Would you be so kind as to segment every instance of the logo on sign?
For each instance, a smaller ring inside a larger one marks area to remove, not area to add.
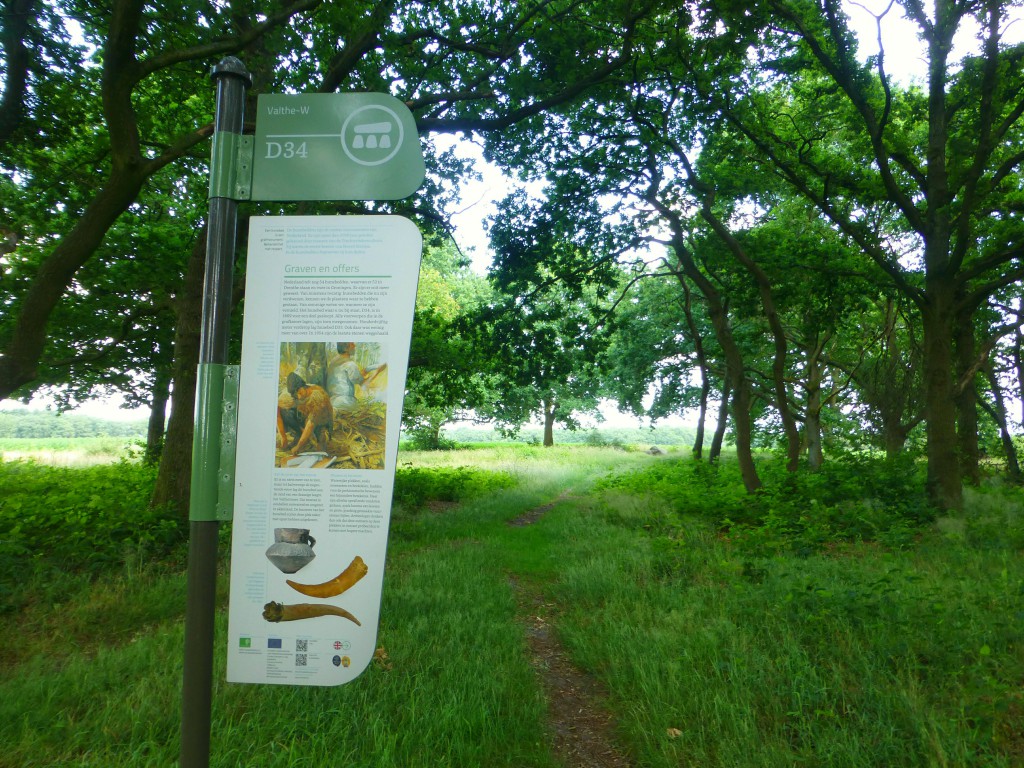
[[[404,138],[404,129],[399,115],[386,106],[380,105],[366,105],[356,110],[344,121],[341,131],[341,144],[347,156],[355,163],[365,166],[375,166],[383,164],[395,157],[402,145]]]

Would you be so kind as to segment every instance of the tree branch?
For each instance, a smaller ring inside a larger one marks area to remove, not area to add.
[[[629,62],[632,58],[637,24],[651,8],[649,1],[633,12],[627,21],[620,52],[605,64],[592,70],[559,90],[500,116],[488,118],[467,117],[450,119],[427,117],[418,117],[417,122],[420,132],[451,133],[478,131],[482,132],[499,131],[554,107],[571,101],[606,79]]]
[[[89,365],[100,361],[133,336],[134,325],[137,320],[144,317],[154,317],[170,305],[141,305],[133,308],[123,316],[119,331],[106,342],[87,352],[68,357],[42,361],[44,365],[56,368],[64,368],[79,365]]]
[[[841,54],[845,52],[846,56],[841,55],[834,58],[797,12],[784,2],[773,2],[773,7],[793,25],[799,35],[807,44],[815,58],[841,88],[862,119],[868,134],[883,186],[890,198],[899,208],[913,228],[922,235],[925,231],[925,221],[913,202],[896,181],[889,163],[890,157],[884,142],[885,123],[876,116],[865,93],[861,89],[854,75],[857,64],[847,48],[841,45],[846,28],[838,20],[838,14],[833,7],[834,0],[828,0],[827,6],[834,10],[830,15],[830,32]]]
[[[138,80],[138,62],[136,58],[137,39],[142,20],[144,0],[118,0],[113,6],[108,35],[103,51],[103,62],[101,88],[104,116],[110,138],[111,156],[114,173],[127,170],[140,162],[140,141],[136,116],[131,97],[134,86]]]
[[[957,311],[972,311],[983,304],[992,293],[1017,281],[1024,279],[1024,264],[1016,269],[1010,271],[976,287],[956,304]],[[1024,246],[1015,250],[1014,255],[1020,256],[1024,254]]]
[[[232,54],[243,50],[268,32],[287,23],[293,16],[314,9],[321,4],[322,0],[299,0],[270,15],[263,21],[253,25],[238,35],[209,43],[160,53],[145,59],[139,64],[134,82],[140,81],[152,73],[183,62],[210,58],[220,55]]]
[[[994,119],[994,101],[998,86],[999,58],[999,10],[990,4],[988,10],[988,21],[984,43],[984,58],[978,117],[977,136],[973,161],[963,181],[963,201],[956,224],[956,237],[953,242],[949,265],[950,272],[955,273],[960,269],[969,250],[974,244],[974,239],[971,235],[974,211],[978,194],[978,186],[995,146],[992,127]]]
[[[317,91],[323,93],[330,93],[336,91],[363,57],[379,45],[381,31],[385,29],[395,7],[395,0],[385,0],[376,3],[366,23],[355,40],[348,43],[331,62]]]

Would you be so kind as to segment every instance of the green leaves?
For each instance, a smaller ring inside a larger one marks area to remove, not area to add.
[[[514,486],[516,482],[509,472],[486,470],[470,467],[402,467],[396,471],[394,495],[396,503],[409,510],[418,509],[432,502],[460,502],[489,493]]]
[[[0,463],[0,592],[4,593],[0,613],[11,607],[6,600],[17,601],[20,596],[10,587],[21,574],[47,568],[95,572],[126,563],[131,557],[150,558],[163,557],[186,540],[182,518],[169,509],[150,509],[148,505],[156,468],[122,461],[116,464],[84,468],[59,468],[19,462]]]
[[[481,313],[477,333],[478,343],[486,346],[491,370],[497,378],[500,397],[480,409],[513,433],[535,415],[545,423],[548,442],[553,424],[558,423],[570,428],[576,428],[578,414],[595,412],[604,388],[604,359],[610,337],[598,292],[593,289],[573,289],[560,282],[545,282],[526,295],[496,295],[496,300]]]
[[[663,461],[636,474],[612,476],[601,482],[601,487],[654,495],[679,517],[694,516],[709,519],[747,554],[766,558],[780,552],[818,551],[841,542],[876,541],[897,551],[909,545],[920,528],[934,519],[935,512],[926,499],[921,475],[913,462],[850,457],[828,463],[816,474],[788,475],[779,462],[769,462],[758,469],[766,479],[766,489],[751,497],[741,487],[735,466],[728,462],[719,468],[692,461]]]

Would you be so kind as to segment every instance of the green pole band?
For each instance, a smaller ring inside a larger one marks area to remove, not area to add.
[[[223,400],[225,364],[201,363],[198,368],[195,412],[189,517],[191,521],[218,521],[217,507],[218,495],[218,475],[221,450],[222,404]]]
[[[209,194],[210,198],[222,197],[237,200],[249,200],[251,191],[253,141],[252,137],[243,136],[239,134],[225,131],[214,132],[212,144]]]
[[[220,452],[218,470],[218,498],[216,512],[218,521],[231,521],[233,517],[233,505],[234,497],[237,436],[237,411],[240,369],[238,365],[225,365],[223,393]]]

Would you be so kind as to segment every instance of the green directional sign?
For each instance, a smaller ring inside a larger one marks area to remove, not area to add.
[[[264,94],[259,96],[253,152],[251,200],[387,200],[404,198],[412,194],[423,181],[425,169],[414,118],[404,103],[389,95],[376,93],[353,93],[349,94]]]

